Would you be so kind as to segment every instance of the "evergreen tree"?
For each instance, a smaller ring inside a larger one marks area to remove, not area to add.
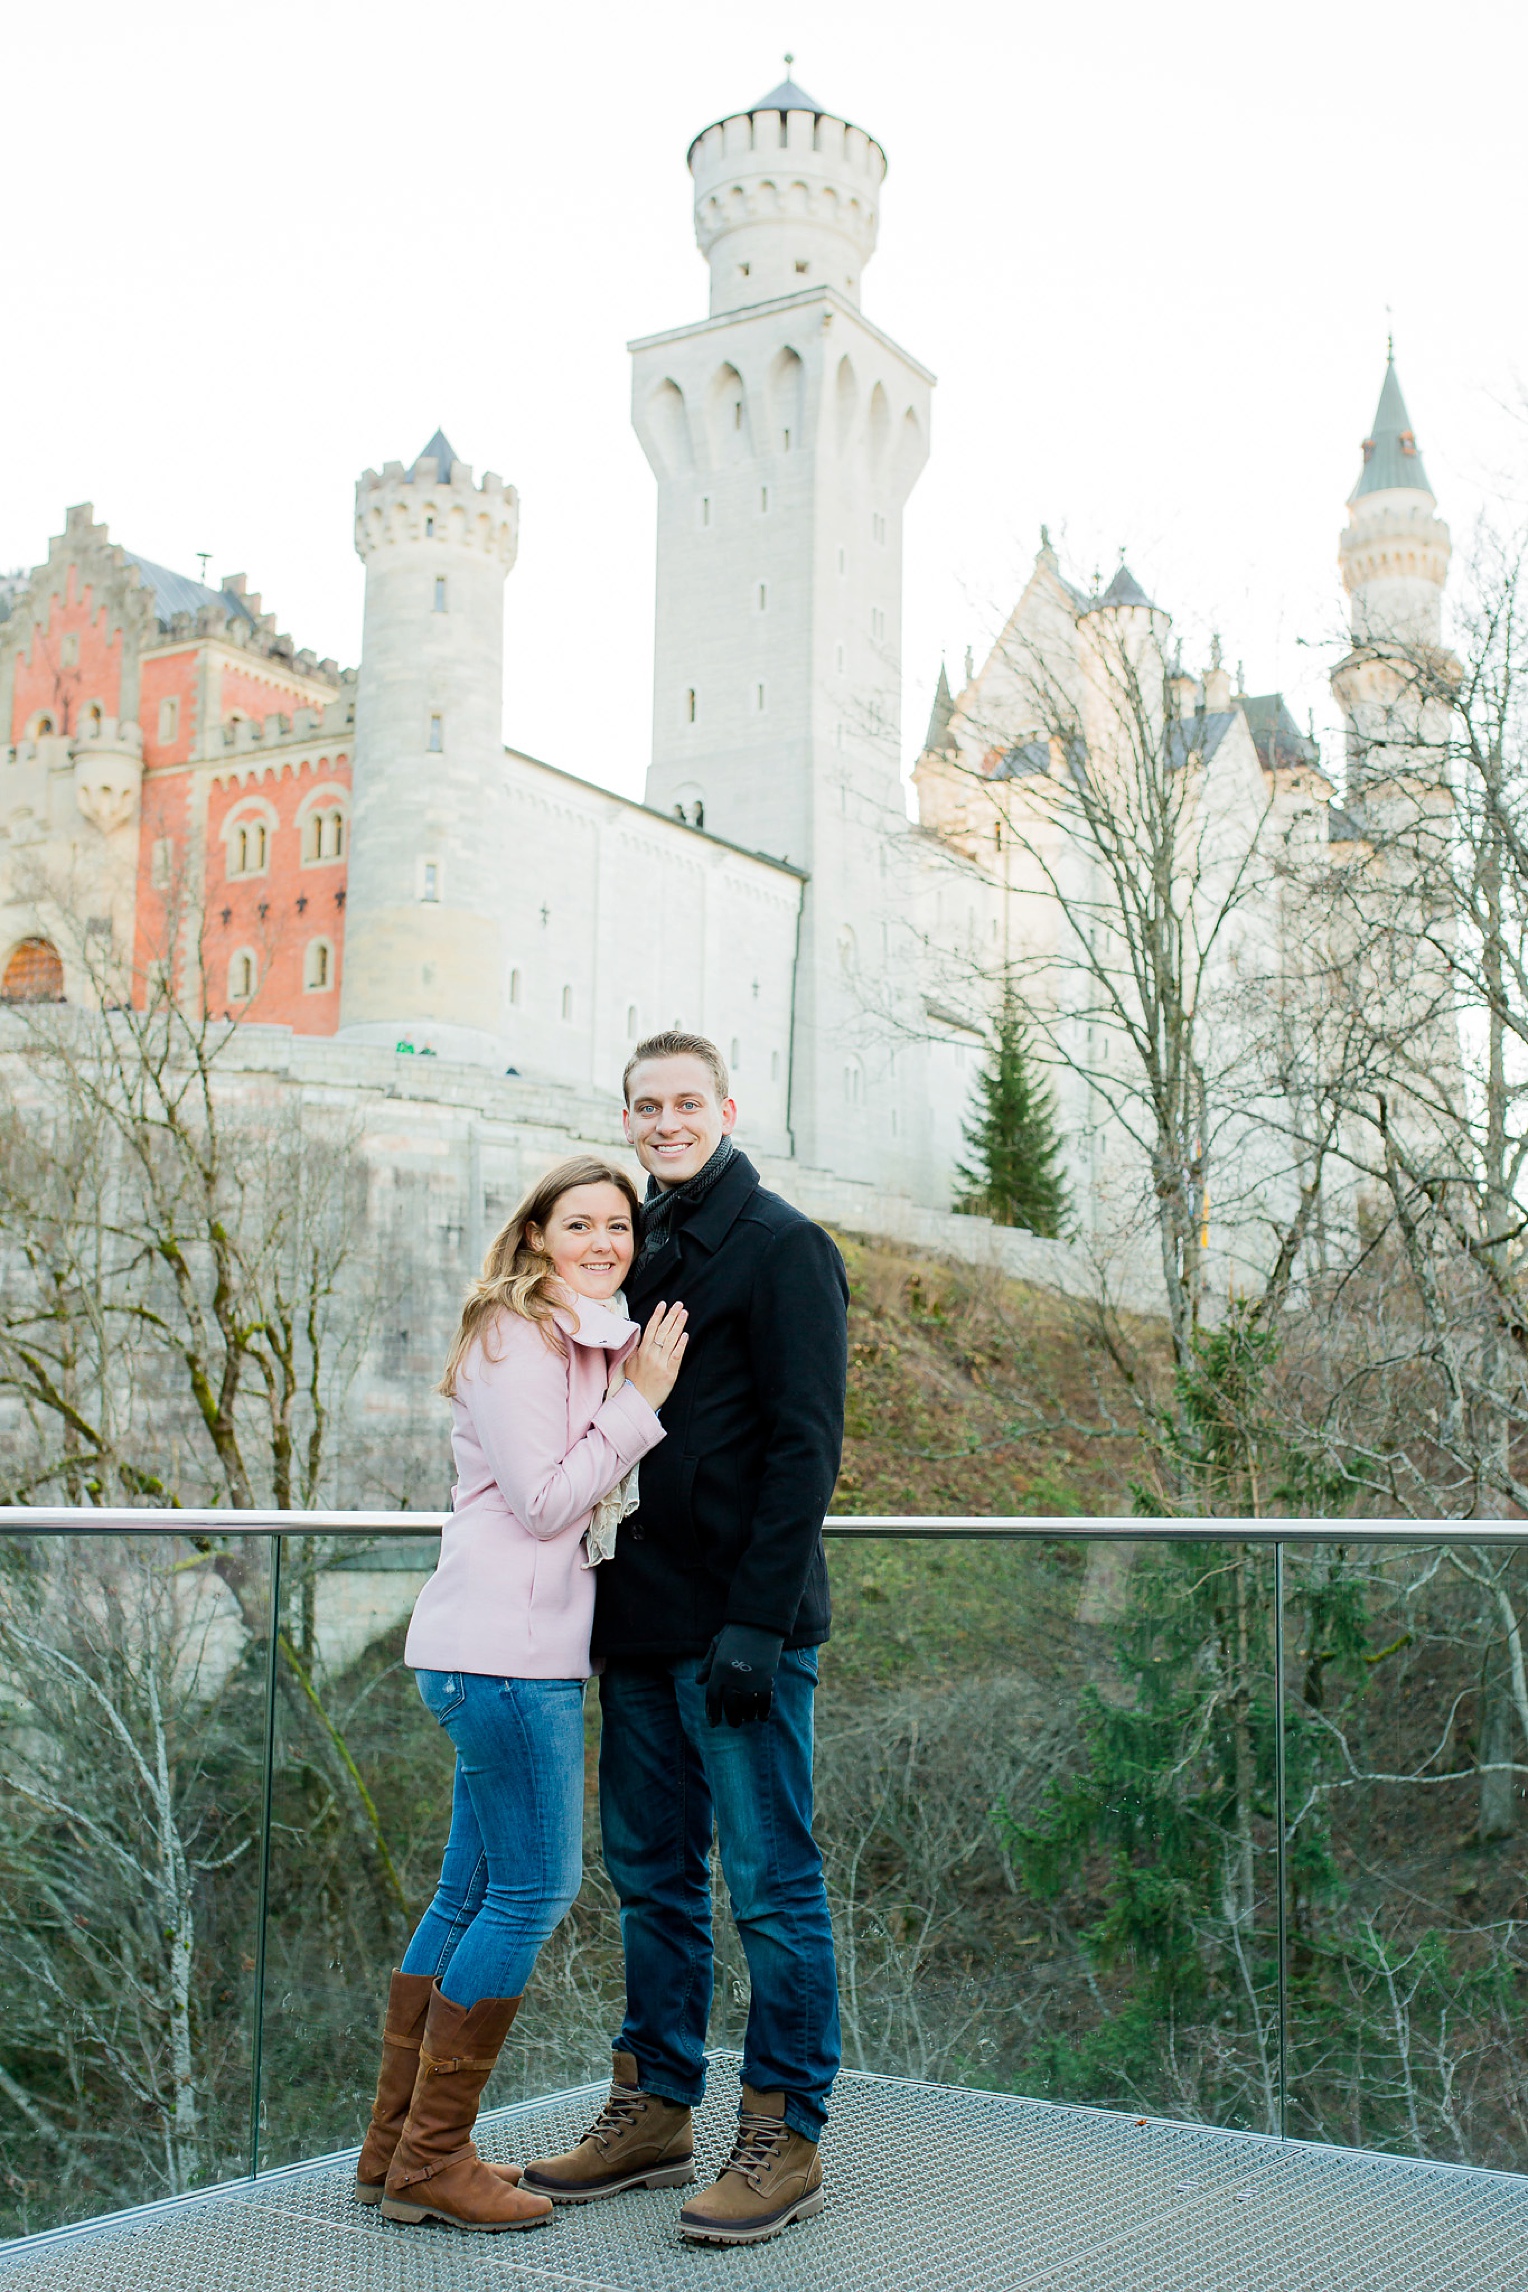
[[[994,1029],[992,1057],[976,1083],[972,1119],[963,1129],[970,1160],[957,1168],[964,1190],[956,1206],[964,1212],[988,1215],[995,1223],[1025,1228],[1041,1236],[1057,1237],[1068,1219],[1070,1206],[1066,1186],[1058,1168],[1060,1143],[1055,1130],[1053,1094],[1035,1067],[1018,1007],[1010,995],[1005,1000]]]

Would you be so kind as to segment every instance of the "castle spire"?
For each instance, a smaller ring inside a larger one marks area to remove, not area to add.
[[[940,753],[948,746],[947,735],[954,713],[954,704],[945,665],[942,659],[924,747],[925,753]]]
[[[1351,501],[1380,490],[1411,489],[1432,493],[1398,379],[1391,336],[1389,343],[1386,368],[1371,434],[1363,441],[1363,465]]]

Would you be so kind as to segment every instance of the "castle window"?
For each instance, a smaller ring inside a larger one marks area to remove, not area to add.
[[[255,818],[236,822],[228,838],[228,874],[233,878],[263,873],[267,865],[269,838],[268,825],[263,819]]]
[[[426,514],[424,529],[426,538],[433,538],[435,531],[435,520],[433,514]]]
[[[626,1028],[628,1039],[635,1039],[638,1032],[638,1008],[634,1003],[628,1006],[626,1021]]]
[[[809,270],[809,261],[802,259],[796,259],[794,264],[795,272],[800,275],[806,275]]]
[[[845,672],[846,662],[846,649],[841,640],[836,647],[836,672],[841,675]]]
[[[561,1016],[563,1021],[570,1022],[573,1016],[573,991],[571,985],[564,985],[561,992]]]
[[[158,715],[158,738],[160,743],[166,745],[173,743],[178,737],[179,702],[176,696],[167,696],[160,699]]]
[[[99,737],[103,727],[103,712],[100,704],[92,703],[84,712],[82,729],[86,731],[88,737]]]
[[[304,824],[304,864],[309,865],[340,858],[343,851],[344,829],[344,813],[339,807],[318,809],[309,814]]]
[[[767,514],[769,506],[769,496],[767,486],[761,487],[760,498],[760,512]]]
[[[443,716],[438,713],[432,713],[429,718],[429,729],[427,747],[429,753],[443,753]]]
[[[777,1049],[770,1053],[770,1081],[778,1081],[779,1075],[779,1053]]]
[[[789,428],[785,428],[782,433],[782,450],[787,453],[791,450],[791,433]]]
[[[63,964],[53,944],[44,937],[29,937],[20,941],[8,959],[0,985],[0,1001],[7,1003],[61,1003],[65,1000]]]
[[[253,996],[258,980],[258,965],[256,956],[250,949],[239,949],[231,956],[229,966],[229,997],[232,1002],[248,1002]]]
[[[733,1070],[739,1069],[741,1064],[740,1055],[740,1039],[733,1036],[730,1043],[730,1065]]]
[[[767,610],[767,584],[761,581],[758,586],[758,609],[761,613]]]
[[[51,735],[54,731],[54,719],[44,711],[35,718],[30,736],[35,740]]]
[[[517,966],[509,971],[508,986],[508,1001],[513,1006],[518,1006],[521,1000],[521,971]]]
[[[739,271],[741,276],[746,277],[750,275],[751,266],[749,262],[745,261],[739,264]],[[738,427],[742,426],[739,420]]]
[[[436,576],[434,582],[434,594],[433,611],[444,615],[447,610],[447,584],[445,576]]]
[[[711,501],[709,496],[703,496],[701,502],[701,526],[709,526],[711,519]]]
[[[858,1108],[864,1103],[864,1082],[863,1071],[857,1058],[845,1062],[843,1070],[844,1101],[851,1107]]]
[[[756,712],[764,712],[766,707],[766,688],[764,682],[760,682],[755,686]]]
[[[305,991],[316,992],[328,990],[333,982],[333,948],[328,940],[320,938],[310,942],[307,949],[304,971]]]
[[[873,641],[879,643],[884,640],[885,632],[885,618],[884,611],[878,607],[872,607],[871,612],[871,633]]]
[[[691,723],[696,722],[697,701],[695,688],[687,688],[686,697],[686,720]]]
[[[421,885],[420,896],[423,902],[434,903],[439,902],[441,872],[439,862],[431,860],[422,861],[420,881]]]

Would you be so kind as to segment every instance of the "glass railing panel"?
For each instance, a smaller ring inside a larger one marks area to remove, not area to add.
[[[848,2064],[1258,2131],[1278,2131],[1279,2045],[1273,1664],[1274,1564],[1271,1550],[1240,1544],[1068,1541],[1059,1522],[1055,1541],[835,1542],[830,1549],[839,1620],[824,1658],[819,1720],[819,1819],[838,1934]]]
[[[192,2189],[242,2173],[248,2165],[262,1797],[262,1724],[269,1602],[266,1538],[65,1535],[0,1537],[0,2235],[17,2235]]]
[[[449,1742],[425,1709],[402,1658],[409,1614],[438,1553],[434,1537],[365,1541],[296,1535],[285,1542],[262,2078],[262,2166],[272,2166],[361,2140],[377,2071],[377,2044],[388,1979],[433,1891],[450,1822],[454,1756]],[[597,1734],[596,1695],[588,1692],[587,1884],[575,1910],[542,1952],[533,1983],[485,2099],[487,2107],[607,2073],[611,2032],[619,2023],[620,1946],[614,1912],[599,1863],[594,1781]]]
[[[1519,1632],[1528,1604],[1528,1553],[1456,1540],[1436,1547],[1329,1545],[1285,1550],[1289,1824],[1290,2132],[1296,2136],[1518,2171],[1528,2168],[1523,2029],[1528,1980],[1525,1880],[1528,1717]]]

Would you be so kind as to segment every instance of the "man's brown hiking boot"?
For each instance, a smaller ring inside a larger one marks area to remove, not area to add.
[[[641,2091],[635,2057],[616,2051],[610,2094],[594,2123],[573,2149],[555,2157],[528,2161],[523,2170],[523,2189],[561,2204],[582,2203],[637,2187],[655,2189],[686,2185],[695,2179],[691,2109]]]
[[[811,2217],[824,2208],[818,2145],[792,2130],[784,2120],[784,2092],[761,2092],[743,2085],[738,2130],[732,2152],[712,2188],[686,2205],[678,2216],[682,2235],[692,2242],[732,2245],[768,2240],[793,2223]]]
[[[381,2063],[371,2121],[357,2164],[356,2197],[361,2204],[376,2205],[382,2202],[387,2171],[391,2164],[406,2121],[416,2081],[419,2055],[433,1984],[432,1976],[409,1976],[400,1970],[392,1974],[385,2020]],[[487,2168],[514,2186],[521,2177],[517,2164],[490,2164]]]

